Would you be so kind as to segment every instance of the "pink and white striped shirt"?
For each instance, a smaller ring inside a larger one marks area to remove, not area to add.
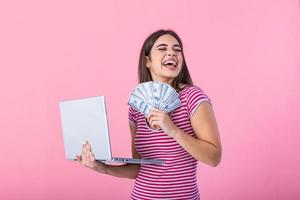
[[[162,131],[155,131],[149,128],[146,122],[146,118],[142,114],[132,107],[129,107],[129,121],[137,128],[135,140],[136,149],[142,158],[155,159],[160,159],[165,160],[165,165],[141,165],[138,175],[135,181],[131,195],[131,199],[144,199],[142,200],[151,199],[200,199],[197,183],[197,160],[195,159],[187,152],[172,138]],[[210,100],[198,86],[185,86],[179,93],[179,97],[181,101],[181,106],[169,114],[175,125],[191,136],[196,137],[192,128],[190,120],[194,112],[200,103],[206,101],[210,103]]]

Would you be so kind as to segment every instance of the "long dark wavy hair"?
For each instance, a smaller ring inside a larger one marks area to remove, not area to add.
[[[146,56],[150,56],[150,52],[154,44],[159,37],[163,35],[168,34],[174,37],[178,42],[182,50],[182,58],[183,56],[182,68],[180,72],[176,78],[172,81],[171,85],[174,89],[178,91],[180,90],[179,86],[180,84],[189,85],[193,85],[193,83],[189,72],[186,63],[183,51],[183,46],[182,42],[180,38],[174,31],[170,30],[165,30],[161,29],[151,34],[144,42],[142,48],[140,52],[139,62],[138,69],[139,83],[147,82],[149,81],[153,81],[151,75],[149,68],[146,67],[146,60],[147,62]]]

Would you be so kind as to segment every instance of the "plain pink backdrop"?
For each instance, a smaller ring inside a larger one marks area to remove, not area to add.
[[[299,0],[262,0],[242,1],[238,0],[216,1],[181,1],[177,0],[127,1],[116,0],[108,1],[90,1],[58,0],[40,1],[2,0],[0,4],[0,107],[0,139],[1,143],[0,176],[0,199],[12,200],[69,199],[77,200],[90,199],[128,199],[134,180],[116,178],[96,173],[65,159],[58,107],[58,101],[62,99],[99,95],[106,95],[113,151],[115,156],[130,156],[130,135],[127,116],[128,109],[127,100],[131,91],[137,85],[137,67],[139,51],[144,40],[150,33],[160,28],[170,28],[178,32],[183,40],[187,62],[195,84],[202,88],[212,100],[221,135],[223,147],[223,158],[221,163],[216,169],[199,163],[198,180],[202,200],[300,199],[299,178],[300,146],[300,27]]]

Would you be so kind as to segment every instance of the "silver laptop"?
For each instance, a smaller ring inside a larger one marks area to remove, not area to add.
[[[105,100],[105,96],[98,96],[94,97],[90,97],[79,99],[60,101],[59,104],[64,143],[65,153],[67,159],[75,159],[76,155],[80,155],[82,148],[82,143],[87,141],[91,144],[92,150],[95,156],[96,160],[103,162],[118,162],[125,163],[148,164],[164,164],[164,160],[152,159],[142,159],[124,158],[120,158],[112,157],[110,140]]]

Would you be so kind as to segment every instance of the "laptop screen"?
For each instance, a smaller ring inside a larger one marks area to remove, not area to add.
[[[109,133],[107,116],[104,96],[98,96],[94,97],[91,97],[79,99],[67,100],[59,102],[60,113],[61,117],[61,122],[63,134],[65,153],[67,159],[74,159],[76,155],[81,155],[82,143],[87,141],[91,144],[92,150],[97,160],[102,160],[111,159],[111,149],[109,137]]]

